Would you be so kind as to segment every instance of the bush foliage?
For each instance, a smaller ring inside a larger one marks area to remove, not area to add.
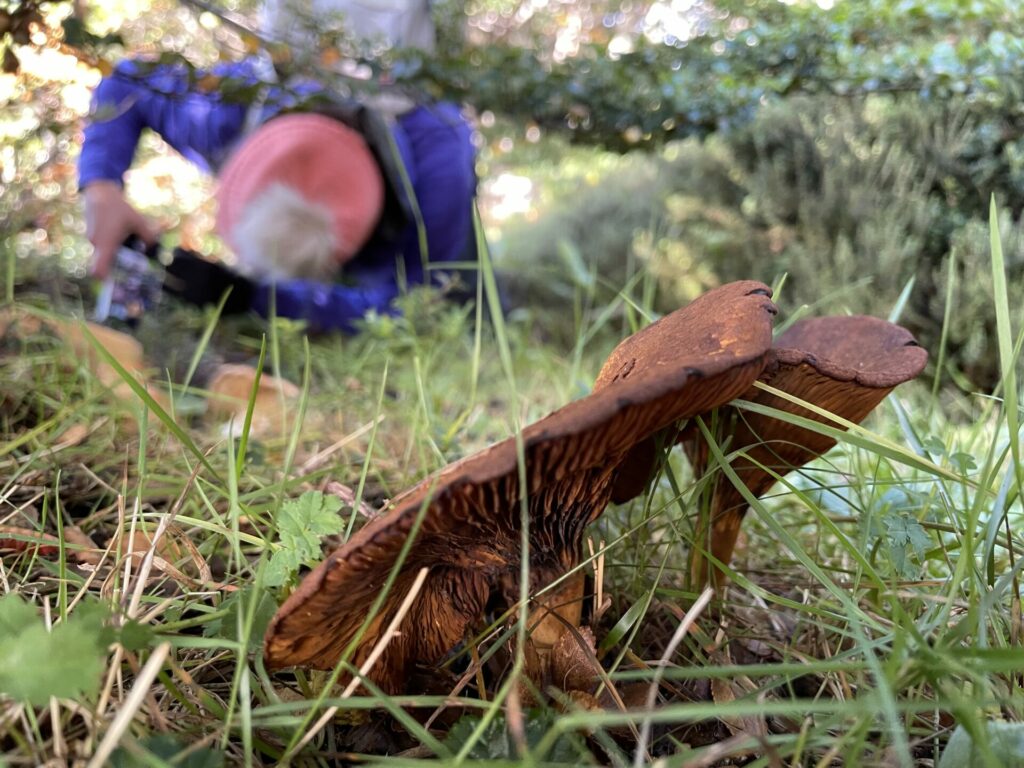
[[[614,167],[602,181],[564,195],[548,218],[503,232],[505,263],[529,292],[554,292],[562,301],[581,290],[591,303],[615,292],[645,265],[666,309],[690,298],[708,285],[738,277],[772,279],[786,273],[790,302],[814,305],[841,294],[851,310],[886,315],[911,279],[915,283],[903,317],[932,349],[939,343],[950,258],[956,251],[963,274],[977,272],[978,246],[969,240],[983,225],[992,194],[1012,221],[1024,214],[1024,10],[1010,0],[869,0],[823,8],[814,3],[785,5],[773,0],[721,0],[692,7],[685,38],[640,6],[601,0],[525,8],[511,0],[441,4],[436,13],[442,44],[433,58],[357,45],[336,19],[310,18],[310,45],[285,52],[269,45],[280,69],[313,72],[350,91],[372,87],[336,71],[336,48],[397,79],[401,86],[440,97],[457,98],[506,118],[485,137],[496,144],[516,122],[565,136],[571,144],[586,143],[620,151],[645,147]],[[197,64],[257,49],[260,38],[239,30],[256,19],[209,4],[203,32],[189,7],[159,0],[151,22],[133,21],[115,35],[100,24],[103,15],[66,3],[19,3],[0,7],[0,41],[7,69],[21,73],[14,89],[18,111],[1,123],[13,151],[0,216],[11,237],[3,245],[22,256],[45,249],[79,272],[85,250],[80,223],[66,205],[73,189],[74,111],[62,104],[60,85],[21,70],[21,61],[55,46],[104,71],[127,47]],[[951,365],[982,387],[995,381],[995,356],[988,324],[961,323],[949,335]],[[983,305],[988,292],[983,280],[959,280],[954,293],[958,315]],[[253,89],[225,81],[215,84],[227,98],[251,99]],[[1011,285],[1021,277],[1019,249],[1012,237],[1007,248]],[[580,21],[569,51],[561,47],[569,18]],[[501,157],[485,149],[483,166],[500,168]],[[174,30],[166,45],[154,43],[159,28]],[[551,331],[574,327],[556,320]],[[192,225],[179,219],[180,237]]]
[[[752,276],[770,282],[784,276],[787,305],[809,305],[812,311],[840,302],[847,311],[887,316],[909,283],[912,289],[902,317],[928,348],[937,351],[946,310],[946,287],[951,259],[958,269],[951,310],[956,318],[948,334],[948,360],[977,386],[991,386],[999,375],[993,325],[980,319],[993,287],[988,276],[987,202],[993,194],[1002,207],[1009,284],[1024,280],[1024,250],[1014,222],[1020,219],[1023,187],[1015,181],[1024,142],[998,125],[1009,125],[1016,107],[995,117],[990,109],[974,109],[964,100],[935,105],[914,96],[847,99],[833,96],[801,96],[763,108],[747,126],[729,133],[672,144],[654,159],[611,174],[564,202],[539,222],[511,228],[503,246],[517,280],[532,279],[526,293],[571,291],[578,270],[565,272],[561,281],[517,268],[524,263],[561,265],[566,242],[572,242],[591,272],[605,276],[611,291],[625,282],[629,270],[642,263],[658,282],[660,310],[672,309],[713,284]]]

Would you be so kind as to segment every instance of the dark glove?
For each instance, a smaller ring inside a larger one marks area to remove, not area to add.
[[[230,288],[230,294],[223,309],[223,314],[238,314],[250,309],[255,288],[254,283],[217,263],[206,260],[194,252],[179,247],[174,249],[172,262],[165,266],[164,291],[183,301],[199,306],[216,305]]]

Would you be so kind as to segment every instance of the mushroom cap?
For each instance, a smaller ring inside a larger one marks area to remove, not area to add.
[[[638,384],[643,381],[658,382],[665,368],[678,364],[679,350],[694,349],[707,361],[704,369],[694,369],[692,375],[706,375],[710,362],[724,356],[726,364],[719,375],[733,379],[725,385],[730,393],[734,382],[743,381],[749,372],[740,365],[726,361],[745,358],[763,363],[766,345],[770,345],[771,323],[778,310],[770,300],[772,290],[758,281],[738,281],[706,293],[687,306],[688,315],[676,312],[666,316],[626,339],[613,351],[598,374],[594,388],[595,392],[628,377]],[[643,493],[656,468],[659,440],[669,445],[675,442],[675,435],[666,436],[656,431],[632,447],[623,459],[613,487],[611,501],[622,504]],[[701,336],[694,333],[689,312],[715,321]],[[671,422],[703,412],[697,409],[693,413],[681,414]]]
[[[851,422],[860,423],[896,385],[915,378],[927,363],[927,353],[906,329],[878,318],[863,316],[810,318],[799,322],[779,336],[760,381]],[[734,414],[735,427],[728,447],[730,451],[745,450],[731,462],[739,478],[754,496],[761,496],[781,476],[825,453],[835,445],[833,437],[749,410]],[[715,487],[712,505],[712,551],[719,560],[728,561],[746,505],[743,494],[723,476]],[[835,423],[777,395],[758,388],[751,388],[743,399],[831,426]],[[707,460],[707,447],[696,430],[688,430],[682,441],[696,472],[702,472]]]
[[[807,319],[796,323],[776,340],[772,353],[773,360],[766,368],[760,381],[854,423],[860,423],[896,385],[914,379],[923,369],[927,361],[927,353],[906,329],[881,319],[867,316],[837,316]],[[756,444],[752,457],[784,473],[804,464],[829,450],[836,442],[833,438],[771,417],[745,411],[741,416],[731,449]],[[753,389],[747,396],[751,401],[823,423],[834,424],[804,408],[760,389]],[[775,480],[771,475],[752,466],[743,480],[755,495],[763,493]]]
[[[278,610],[265,636],[264,655],[268,667],[303,665],[332,668],[355,637],[419,517],[418,534],[382,607],[355,647],[349,662],[359,667],[377,641],[420,567],[431,570],[401,629],[368,676],[387,691],[400,690],[412,661],[436,662],[462,639],[467,628],[481,617],[490,594],[519,569],[520,473],[515,436],[450,465],[394,500],[391,511],[372,520],[311,572]],[[531,569],[538,584],[549,581],[577,562],[584,528],[605,509],[623,457],[636,445],[679,420],[714,408],[747,391],[768,360],[774,308],[766,285],[743,281],[718,288],[620,343],[603,368],[593,392],[525,428],[521,434],[530,522]]]
[[[740,360],[762,358],[771,342],[771,323],[777,312],[768,286],[758,281],[736,281],[707,292],[683,308],[661,318],[622,341],[610,354],[595,380],[594,391],[598,392],[617,382],[629,379],[635,388],[664,388],[666,374],[691,369],[692,375],[705,376],[733,369]]]
[[[802,360],[813,366],[824,376],[839,381],[855,382],[858,386],[871,389],[892,388],[916,377],[924,369],[928,355],[907,329],[882,319],[869,316],[833,316],[806,319],[796,323],[777,338],[772,346],[775,356],[793,365]]]

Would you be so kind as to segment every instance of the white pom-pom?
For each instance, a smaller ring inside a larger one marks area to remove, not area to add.
[[[304,198],[295,189],[280,183],[274,183],[247,204],[232,233],[233,244],[236,250],[240,270],[254,278],[266,281],[296,279],[330,280],[340,268],[336,255],[340,247],[335,231],[333,216],[327,208]]]

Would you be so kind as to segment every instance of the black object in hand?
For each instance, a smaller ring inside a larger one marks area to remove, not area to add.
[[[217,263],[209,261],[192,251],[180,247],[174,249],[172,261],[165,268],[166,272],[163,285],[164,291],[184,301],[199,306],[216,305],[230,288],[230,293],[223,309],[223,314],[235,314],[247,311],[251,305],[254,287],[252,282]]]
[[[158,241],[148,246],[141,238],[133,234],[126,239],[116,253],[110,273],[100,284],[93,313],[93,320],[116,327],[123,326],[134,330],[142,315],[158,303],[164,271],[159,266],[161,250]]]

